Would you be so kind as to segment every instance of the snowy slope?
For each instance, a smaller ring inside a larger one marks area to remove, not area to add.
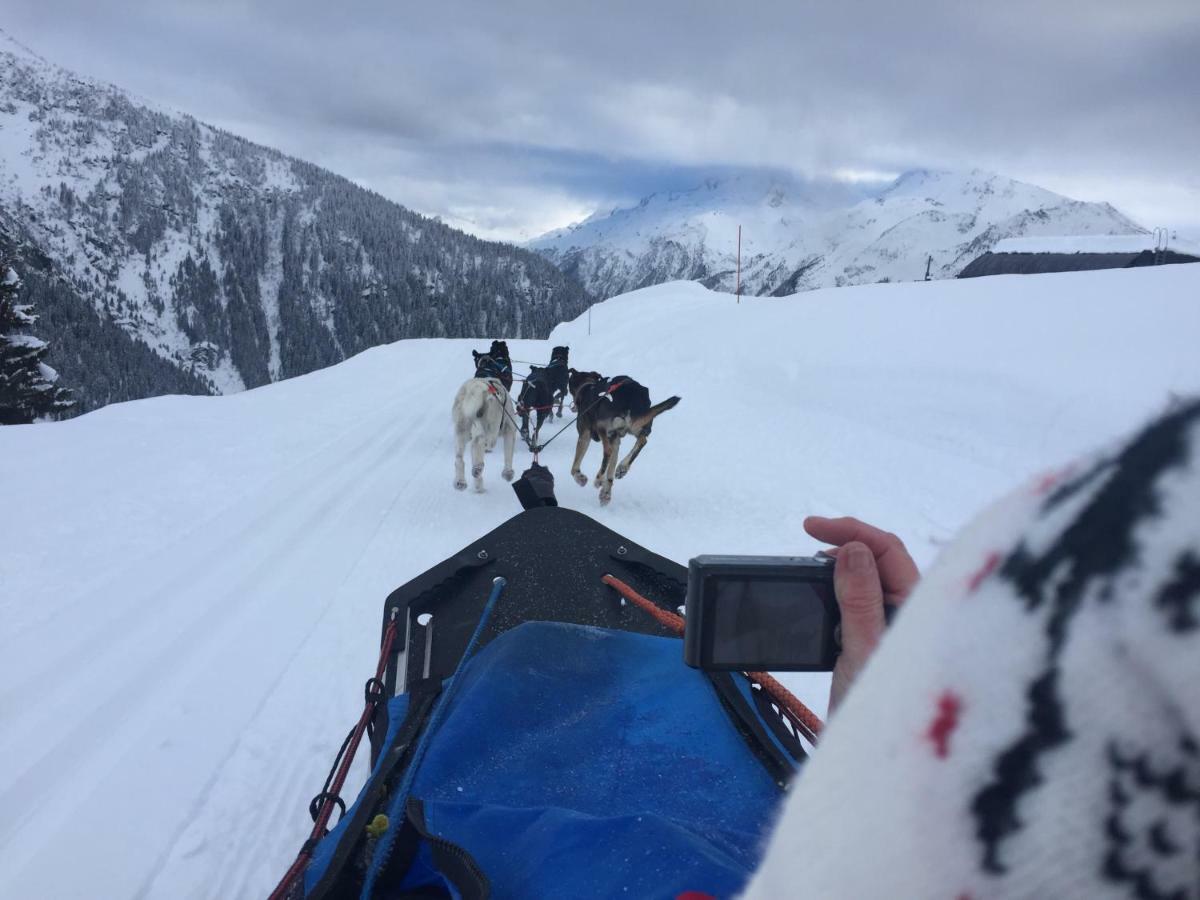
[[[371,346],[404,337],[467,336],[496,332],[532,338],[585,309],[591,298],[540,256],[522,249],[477,239],[406,209],[325,170],[242,139],[116,88],[78,75],[42,59],[0,31],[0,245],[15,244],[57,276],[42,304],[44,334],[53,346],[78,339],[81,313],[64,294],[82,298],[106,324],[116,325],[210,392],[229,393],[330,365]],[[161,393],[175,385],[144,363],[143,383],[115,391],[111,387],[135,361],[119,351],[79,366],[75,349],[65,343],[55,361],[87,410],[115,399]],[[102,341],[96,326],[83,342]]]
[[[1079,202],[1025,183],[987,172],[937,172],[916,169],[883,188],[751,173],[709,179],[693,190],[650,195],[636,207],[597,214],[579,224],[544,235],[529,244],[601,297],[675,279],[698,280],[710,287],[733,291],[736,278],[737,228],[742,225],[742,292],[775,296],[821,287],[923,279],[928,256],[933,256],[931,277],[951,277],[1000,239],[1026,235],[1124,234],[1144,231],[1109,205]]]
[[[452,491],[451,399],[468,368],[470,341],[411,340],[369,350],[335,367],[228,397],[170,397],[116,405],[68,422],[0,429],[0,619],[0,856],[0,897],[248,898],[265,896],[308,832],[306,805],[361,704],[361,689],[377,650],[379,610],[387,592],[519,510],[494,454],[487,459],[485,495]],[[573,441],[567,435],[545,451],[562,501],[680,562],[699,552],[808,552],[816,548],[800,529],[805,513],[856,514],[902,533],[922,564],[983,504],[1015,483],[1111,438],[1163,406],[1171,391],[1200,391],[1200,265],[868,287],[741,302],[690,283],[667,284],[606,302],[585,317],[557,328],[549,341],[513,341],[515,358],[544,360],[553,342],[569,342],[576,365],[632,374],[650,386],[653,398],[682,395],[606,509],[567,476]],[[797,678],[804,695],[819,704],[821,677]]]

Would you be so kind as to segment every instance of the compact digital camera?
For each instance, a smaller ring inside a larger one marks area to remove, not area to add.
[[[834,559],[823,557],[790,557],[703,555],[690,560],[686,601],[685,662],[690,666],[708,670],[765,671],[832,671],[840,651],[840,615],[833,587]]]

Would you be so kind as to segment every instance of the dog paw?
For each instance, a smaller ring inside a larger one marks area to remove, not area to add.
[[[593,482],[593,487],[599,488],[603,486],[604,482],[602,475],[597,475]]]
[[[588,482],[587,477],[583,473],[579,472],[573,472],[572,474],[574,479],[579,486],[586,486]]]
[[[625,465],[621,465],[617,467],[615,473],[615,477],[618,479],[625,477],[629,470],[629,466]]]
[[[510,469],[504,469],[501,474],[505,481],[511,481],[514,476],[514,470]]]
[[[606,485],[600,489],[599,497],[600,505],[605,507],[611,500],[611,486]]]
[[[481,477],[483,469],[482,465],[478,466],[472,466],[472,477],[477,480]]]
[[[467,484],[465,480],[456,480],[454,483],[454,489],[461,491],[466,490]]]

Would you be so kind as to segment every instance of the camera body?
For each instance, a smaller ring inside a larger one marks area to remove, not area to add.
[[[684,648],[685,661],[689,666],[714,671],[832,671],[840,651],[840,615],[833,587],[834,559],[823,557],[701,555],[689,561]]]

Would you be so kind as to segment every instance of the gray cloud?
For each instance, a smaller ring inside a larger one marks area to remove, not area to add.
[[[1192,0],[980,4],[963,2],[717,3],[678,0],[573,4],[513,0],[418,4],[378,0],[340,4],[299,0],[172,2],[165,0],[8,0],[4,28],[48,57],[341,172],[402,202],[491,236],[520,237],[640,195],[657,184],[722,166],[769,166],[812,175],[843,169],[896,171],[912,166],[987,167],[1089,199],[1108,199],[1147,222],[1200,227],[1200,7]]]

